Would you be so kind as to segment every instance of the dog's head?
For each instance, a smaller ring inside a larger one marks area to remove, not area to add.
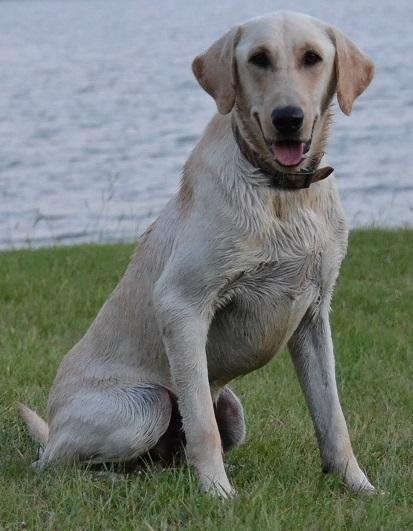
[[[328,123],[328,110],[335,92],[342,111],[349,116],[354,101],[368,86],[374,76],[374,66],[371,60],[338,30],[306,15],[288,12],[281,12],[273,15],[257,18],[231,30],[212,45],[208,50],[193,61],[193,71],[200,84],[215,100],[220,113],[226,114],[234,110],[244,133],[255,149],[278,169],[292,168],[294,171],[305,168],[309,161],[318,156]]]

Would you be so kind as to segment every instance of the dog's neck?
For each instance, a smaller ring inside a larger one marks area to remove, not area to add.
[[[247,141],[243,136],[234,116],[231,121],[233,135],[240,151],[243,157],[261,174],[265,176],[269,186],[277,189],[286,190],[297,190],[309,188],[313,183],[321,181],[330,175],[335,170],[330,166],[318,168],[321,159],[313,159],[307,168],[294,172],[283,172],[274,168],[249,145]]]

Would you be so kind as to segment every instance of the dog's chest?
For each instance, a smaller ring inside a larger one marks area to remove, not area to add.
[[[218,305],[211,327],[207,345],[210,380],[223,381],[252,371],[268,362],[283,346],[297,327],[308,308],[319,297],[321,284],[321,253],[315,251],[310,253],[303,253],[289,256],[279,260],[272,260],[258,263],[246,268],[220,293]]]

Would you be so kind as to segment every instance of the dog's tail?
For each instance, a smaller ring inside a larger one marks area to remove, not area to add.
[[[18,410],[20,415],[26,424],[28,428],[29,433],[33,439],[37,442],[43,447],[45,446],[48,440],[49,436],[49,426],[37,413],[26,406],[20,403],[18,406]]]

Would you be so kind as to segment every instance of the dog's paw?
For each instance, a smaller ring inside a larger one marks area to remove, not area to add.
[[[41,471],[43,470],[45,465],[44,464],[41,460],[40,458],[39,460],[32,462],[31,465],[32,468],[37,471]]]
[[[371,484],[367,478],[365,476],[361,482],[354,483],[350,483],[349,486],[352,491],[356,493],[365,494],[380,494],[380,492]]]
[[[236,497],[238,495],[233,487],[229,486],[229,488],[224,488],[222,485],[218,484],[212,484],[206,491],[207,494],[218,498],[225,499],[231,499]]]
[[[352,456],[351,459],[345,460],[344,459],[335,464],[323,465],[323,472],[334,472],[339,475],[350,490],[355,493],[364,494],[380,494],[370,482],[367,476],[358,464],[354,456]]]
[[[370,482],[367,476],[361,469],[358,465],[356,461],[354,461],[353,466],[345,469],[344,479],[346,483],[352,492],[362,494],[380,494],[377,490]]]
[[[219,498],[224,499],[230,499],[236,497],[237,494],[235,490],[230,484],[227,479],[224,481],[217,481],[205,480],[201,482],[202,490],[209,495]]]

